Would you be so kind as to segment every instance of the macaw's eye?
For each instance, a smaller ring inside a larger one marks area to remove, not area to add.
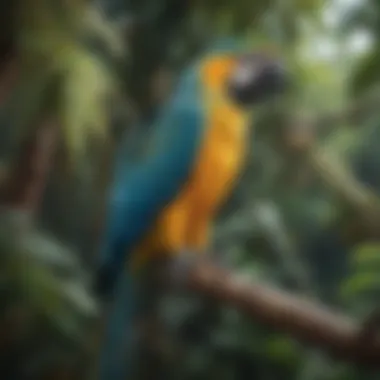
[[[258,54],[251,54],[241,58],[228,82],[229,89],[232,97],[241,104],[246,105],[252,105],[266,100],[272,96],[283,92],[287,87],[289,79],[285,68],[283,64],[276,60],[267,58]]]

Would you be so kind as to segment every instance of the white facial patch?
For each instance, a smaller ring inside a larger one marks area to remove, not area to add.
[[[243,65],[238,68],[237,69],[233,77],[234,83],[238,85],[243,85],[253,80],[257,75],[257,70],[253,69],[251,65],[247,64],[248,65]]]

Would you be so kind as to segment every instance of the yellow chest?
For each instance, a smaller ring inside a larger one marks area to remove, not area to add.
[[[201,149],[198,161],[188,184],[190,193],[193,193],[194,201],[197,207],[210,208],[217,207],[229,193],[236,178],[240,173],[246,152],[247,142],[247,116],[229,104],[220,105],[212,107],[209,113],[209,118],[207,122],[209,126],[205,136],[204,143]]]

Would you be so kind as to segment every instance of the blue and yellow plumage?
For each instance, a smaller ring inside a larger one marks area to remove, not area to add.
[[[144,149],[134,156],[122,155],[116,173],[112,192],[102,254],[102,262],[99,280],[102,288],[113,291],[112,309],[107,320],[100,365],[100,380],[113,379],[119,380],[125,377],[123,366],[128,367],[126,352],[132,352],[131,347],[124,347],[123,333],[129,335],[128,343],[132,345],[133,321],[136,303],[136,268],[150,259],[165,256],[179,255],[183,252],[201,253],[207,249],[213,221],[220,207],[230,192],[244,162],[248,128],[250,121],[250,108],[234,100],[227,85],[240,65],[239,55],[222,52],[213,52],[200,60],[183,74],[176,89],[152,127],[153,135]],[[253,93],[257,96],[257,88]]]

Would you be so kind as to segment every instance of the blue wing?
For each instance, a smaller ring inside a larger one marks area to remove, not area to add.
[[[101,252],[101,264],[107,268],[112,278],[116,278],[128,255],[131,251],[153,224],[162,208],[176,196],[192,170],[203,135],[205,125],[202,112],[200,84],[198,80],[196,67],[184,75],[172,99],[152,127],[153,136],[148,149],[139,157],[127,157],[120,154],[120,162],[117,166],[116,174],[110,199],[109,212],[103,246]]]

